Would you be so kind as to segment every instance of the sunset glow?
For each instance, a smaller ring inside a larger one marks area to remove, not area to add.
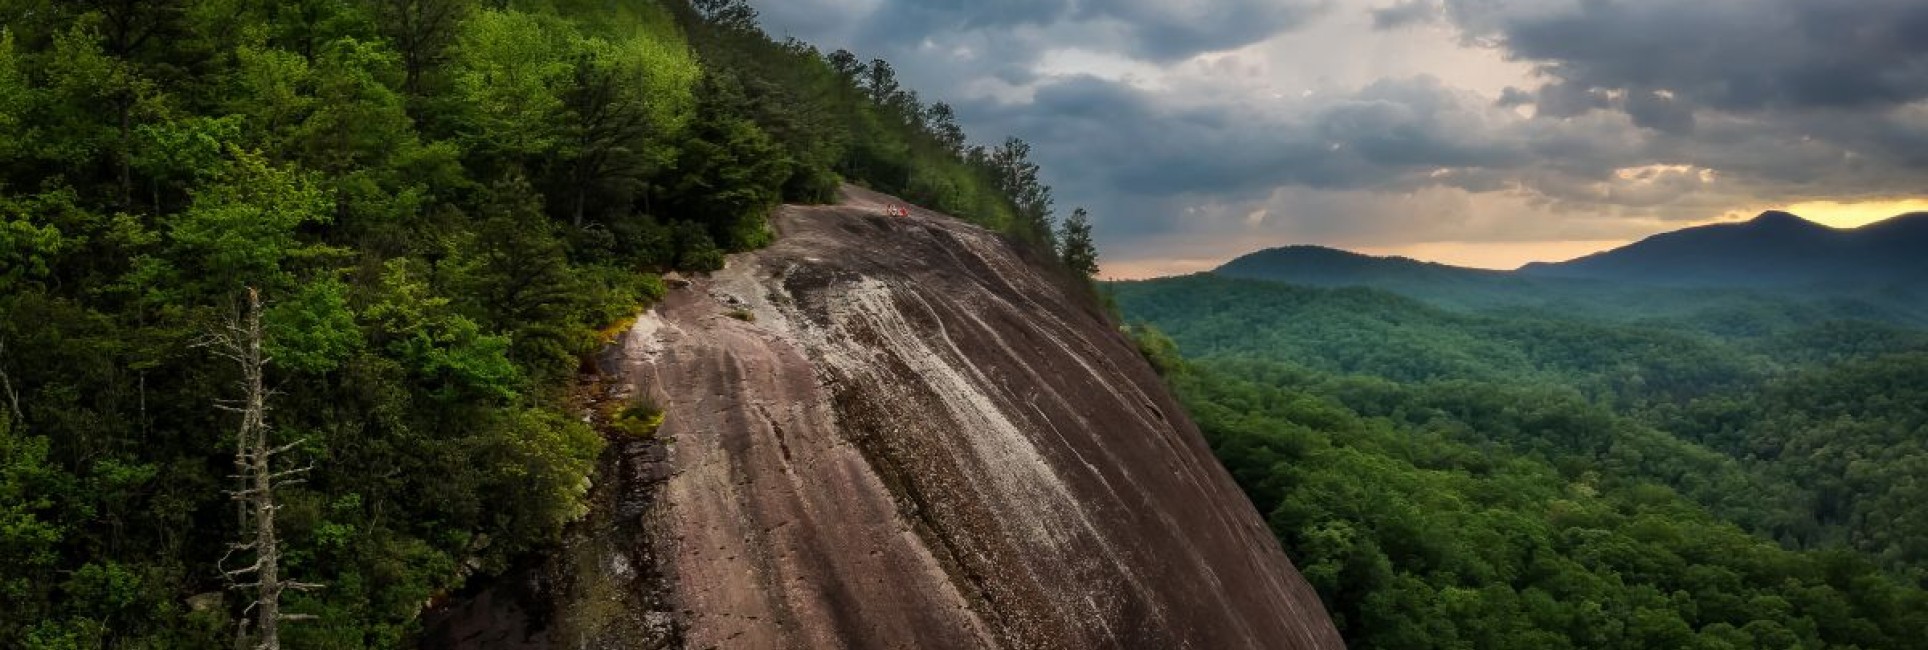
[[[1603,240],[1513,241],[1440,241],[1388,246],[1336,247],[1374,256],[1395,256],[1470,268],[1511,270],[1532,262],[1558,262],[1612,249],[1632,243],[1640,238]],[[1821,224],[1837,228],[1855,228],[1913,212],[1928,212],[1928,199],[1906,198],[1872,201],[1809,201],[1730,211],[1718,218],[1704,222],[1658,224],[1654,234],[1686,227],[1715,223],[1746,221],[1767,210],[1782,210]],[[1105,264],[1102,275],[1107,280],[1126,280],[1173,276],[1212,270],[1229,259],[1188,257],[1121,260]],[[1232,246],[1242,253],[1251,251]]]
[[[1911,212],[1928,212],[1928,199],[1911,198],[1903,199],[1854,202],[1820,201],[1801,202],[1776,208],[1828,226],[1839,228],[1853,228],[1881,221]],[[1729,213],[1730,217],[1741,221],[1754,215],[1749,213]]]
[[[1361,253],[1378,256],[1397,256],[1463,267],[1502,270],[1511,270],[1532,262],[1552,262],[1563,261],[1619,247],[1632,242],[1623,240],[1598,241],[1492,242],[1430,242],[1390,247],[1360,249]]]

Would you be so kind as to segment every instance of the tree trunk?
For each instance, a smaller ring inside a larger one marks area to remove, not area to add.
[[[25,413],[21,410],[18,395],[5,368],[5,355],[6,349],[4,339],[0,339],[0,396],[4,396],[11,411],[11,416],[15,422],[19,423],[18,427],[24,428]]]
[[[223,348],[222,353],[238,363],[242,370],[242,386],[245,396],[239,409],[242,419],[237,435],[235,463],[242,488],[232,494],[239,503],[244,542],[233,544],[230,551],[251,551],[255,560],[250,566],[222,572],[231,581],[240,576],[253,575],[255,582],[234,584],[237,589],[256,591],[251,607],[254,617],[251,622],[244,615],[237,628],[237,647],[258,650],[279,650],[279,622],[301,618],[282,614],[279,599],[286,589],[309,589],[317,586],[282,579],[279,572],[279,541],[276,534],[275,514],[279,507],[274,496],[276,488],[286,483],[279,478],[297,474],[306,470],[274,471],[273,458],[295,446],[273,446],[265,418],[269,393],[265,383],[264,331],[261,322],[261,306],[257,289],[248,288],[245,315],[215,341]]]
[[[117,103],[119,119],[119,140],[117,158],[120,193],[120,205],[123,210],[133,211],[132,199],[133,185],[131,174],[132,125],[131,120],[131,98],[123,97]]]

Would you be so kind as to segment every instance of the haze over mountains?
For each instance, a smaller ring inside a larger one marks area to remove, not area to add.
[[[1622,247],[1562,262],[1533,262],[1511,272],[1459,267],[1398,257],[1377,257],[1318,246],[1290,246],[1259,251],[1232,260],[1213,272],[1222,275],[1326,286],[1411,282],[1480,283],[1515,277],[1634,281],[1685,287],[1807,287],[1848,282],[1873,283],[1920,280],[1928,274],[1928,213],[1913,213],[1853,229],[1832,228],[1785,212],[1768,211],[1747,222],[1708,225],[1664,233]]]
[[[1292,246],[1259,251],[1234,259],[1213,271],[1215,275],[1322,287],[1367,286],[1449,306],[1482,308],[1502,306],[1585,309],[1592,303],[1611,306],[1623,317],[1702,309],[1714,295],[1729,301],[1750,296],[1797,297],[1826,302],[1827,308],[1879,320],[1915,320],[1923,317],[1928,297],[1922,290],[1928,269],[1928,213],[1909,214],[1854,229],[1836,229],[1785,212],[1771,211],[1745,222],[1702,226],[1657,235],[1626,246],[1564,262],[1530,264],[1513,271],[1472,269],[1397,257],[1376,257],[1316,246]]]
[[[1917,281],[1928,275],[1928,213],[1915,213],[1852,229],[1837,229],[1812,222],[1785,212],[1769,211],[1747,222],[1704,226],[1657,235],[1628,246],[1564,262],[1528,264],[1519,273],[1542,277],[1606,279],[1686,286],[1801,287]]]

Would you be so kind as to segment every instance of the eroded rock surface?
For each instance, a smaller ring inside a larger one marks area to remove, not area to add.
[[[651,490],[649,555],[663,580],[683,646],[694,648],[1339,648],[1342,644],[1320,604],[1182,412],[1125,338],[1073,298],[1068,285],[986,230],[935,215],[885,216],[887,198],[852,188],[841,206],[784,208],[775,220],[782,237],[769,249],[732,257],[727,269],[678,289],[627,334],[618,362],[631,390],[665,408],[668,478]]]

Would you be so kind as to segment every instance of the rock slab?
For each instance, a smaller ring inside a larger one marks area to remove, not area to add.
[[[615,361],[630,392],[664,408],[668,477],[652,490],[650,552],[677,620],[680,645],[691,648],[1280,648],[1343,648],[1325,610],[1176,403],[1130,343],[1080,296],[1081,289],[1003,237],[959,221],[913,209],[908,216],[891,215],[889,197],[849,187],[839,206],[784,207],[774,220],[780,236],[775,246],[731,258],[726,269],[677,289],[627,333]]]

